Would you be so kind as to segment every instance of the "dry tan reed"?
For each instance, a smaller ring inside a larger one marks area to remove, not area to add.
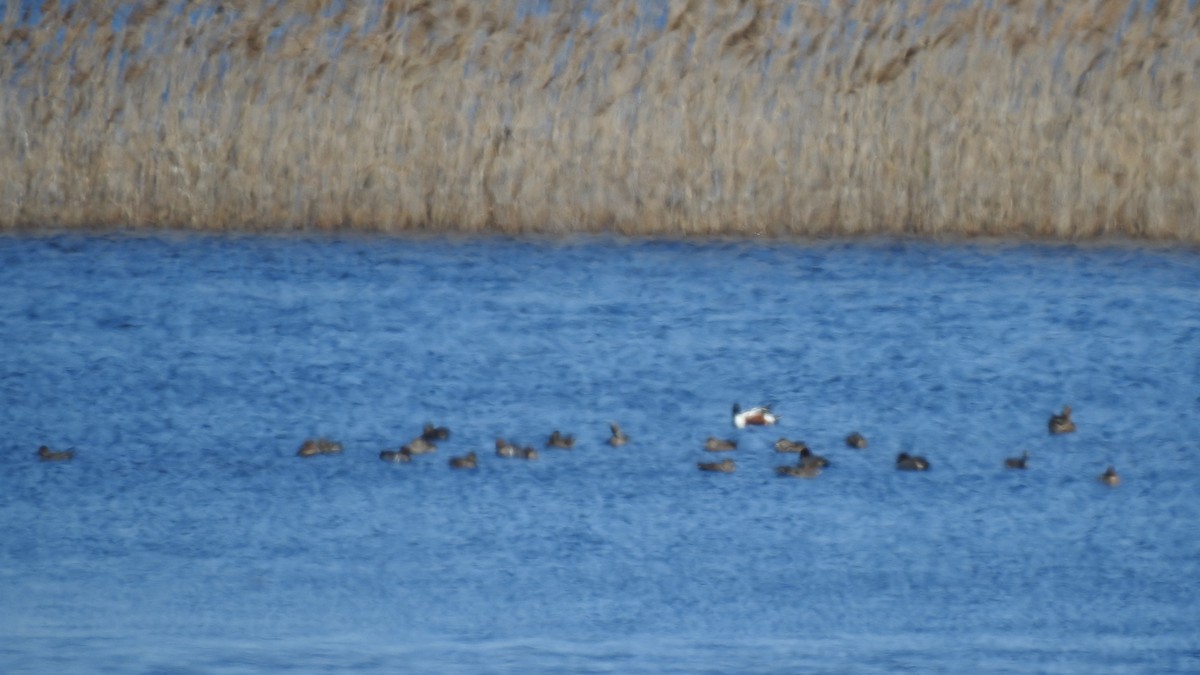
[[[943,0],[798,2],[698,0],[614,0],[595,13],[598,3],[556,3],[549,13],[495,0],[346,2],[334,14],[321,2],[208,3],[153,0],[114,10],[109,3],[47,4],[36,21],[8,2],[0,31],[0,227],[426,230],[472,232],[615,232],[637,235],[860,235],[1093,237],[1107,235],[1200,242],[1200,17],[1184,2],[1013,0],[964,4]]]

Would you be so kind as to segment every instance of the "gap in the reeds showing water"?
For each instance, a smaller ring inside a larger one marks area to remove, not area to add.
[[[160,0],[128,3],[5,2],[0,21],[0,227],[163,227],[218,230],[328,229],[532,233],[612,232],[642,235],[859,235],[1092,237],[1118,235],[1146,239],[1198,241],[1200,107],[1198,16],[1190,2],[1109,0],[1073,3],[833,0],[821,3],[682,1],[571,2],[418,1],[225,3]]]

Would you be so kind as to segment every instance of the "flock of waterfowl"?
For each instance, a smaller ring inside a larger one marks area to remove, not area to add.
[[[778,453],[796,453],[798,458],[795,464],[776,467],[776,474],[782,477],[815,478],[830,464],[829,460],[812,452],[804,442],[781,438],[773,446]],[[450,429],[426,423],[419,436],[396,450],[384,450],[379,453],[380,460],[396,463],[411,463],[414,457],[435,452],[439,441],[449,439]],[[736,402],[732,409],[732,424],[737,428],[774,425],[779,419],[768,406],[759,406],[744,410]],[[300,458],[342,453],[341,443],[325,438],[311,438],[304,441],[297,452]],[[496,457],[535,460],[540,456],[536,448],[528,445],[520,446],[498,437],[495,441]],[[1076,428],[1071,416],[1071,406],[1064,406],[1061,412],[1050,417],[1048,423],[1049,433],[1054,435],[1074,432]],[[927,471],[930,467],[929,461],[923,457],[900,452],[894,464],[899,471]],[[710,452],[724,452],[736,450],[738,446],[735,440],[709,436],[703,444],[703,450]],[[42,445],[36,453],[42,462],[71,461],[75,454],[72,450],[56,451]],[[554,429],[545,443],[545,447],[568,450],[574,448],[575,438]],[[709,472],[730,473],[736,471],[736,461],[727,458],[720,461],[697,463],[699,470]],[[457,469],[474,469],[478,467],[478,455],[473,451],[464,455],[452,457],[448,466]],[[630,443],[630,437],[613,421],[608,444],[615,447]],[[845,436],[845,445],[855,449],[866,449],[868,440],[858,431]],[[1006,458],[1003,465],[1009,469],[1025,470],[1030,454],[1026,451],[1020,457]],[[1111,465],[1098,478],[1103,484],[1116,487],[1121,478]]]

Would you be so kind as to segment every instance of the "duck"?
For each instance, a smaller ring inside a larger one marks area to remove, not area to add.
[[[611,435],[608,441],[609,446],[618,447],[624,445],[629,442],[629,438],[622,430],[616,422],[611,422],[610,425]]]
[[[557,430],[554,430],[547,441],[545,446],[550,447],[564,449],[572,449],[575,442],[574,436],[565,436]]]
[[[830,462],[824,457],[819,455],[813,454],[809,448],[803,447],[799,452],[798,466],[805,467],[825,468],[830,466]]]
[[[430,423],[426,423],[423,428],[421,438],[427,441],[447,440],[450,435],[450,431],[447,427],[441,426],[435,426]]]
[[[1117,487],[1120,483],[1120,478],[1113,466],[1109,465],[1104,473],[1099,476],[1099,481],[1111,487]]]
[[[731,473],[735,471],[736,467],[735,462],[731,459],[726,459],[719,462],[699,462],[697,465],[701,471]]]
[[[1019,457],[1006,458],[1004,461],[1004,467],[1011,469],[1026,469],[1026,464],[1030,454],[1026,451]]]
[[[500,457],[509,458],[516,457],[518,453],[517,447],[513,444],[501,438],[497,438],[495,441],[496,455]]]
[[[520,457],[529,461],[534,461],[540,458],[537,450],[531,446],[527,446],[520,450]]]
[[[429,441],[422,436],[418,436],[402,448],[407,450],[413,455],[433,453],[437,450],[437,446],[433,443]]]
[[[452,457],[449,461],[449,465],[451,468],[462,469],[473,469],[477,468],[477,457],[475,452],[472,451],[463,456]]]
[[[1054,434],[1062,434],[1076,432],[1076,426],[1071,418],[1072,408],[1068,405],[1064,405],[1061,414],[1056,414],[1051,416],[1048,422],[1049,433]]]
[[[44,445],[38,448],[37,455],[41,461],[48,462],[69,461],[74,458],[75,453],[71,450],[61,451],[54,451]]]
[[[901,452],[897,457],[896,463],[897,469],[909,471],[923,471],[928,470],[930,466],[927,460],[920,456],[911,456],[907,453]]]
[[[788,465],[776,467],[776,474],[782,477],[815,478],[821,474],[821,467],[814,465],[809,466],[803,465]]]
[[[402,447],[401,449],[393,451],[389,450],[384,450],[379,453],[379,458],[383,461],[398,463],[407,463],[412,461],[412,452],[406,447]]]
[[[782,437],[774,443],[775,452],[786,453],[799,453],[808,447],[803,441],[793,441]]]
[[[845,440],[846,446],[857,449],[865,449],[868,445],[867,439],[860,433],[856,431],[846,436]]]
[[[714,452],[731,451],[737,449],[737,442],[729,439],[720,439],[709,436],[705,442],[704,447],[705,451]]]
[[[759,406],[743,411],[738,403],[734,403],[732,409],[732,417],[733,425],[737,428],[744,428],[749,425],[756,426],[773,425],[777,423],[778,417],[772,413],[769,406]]]
[[[341,443],[325,438],[318,438],[314,439],[310,438],[305,440],[296,454],[302,457],[310,457],[323,454],[338,454],[342,452],[343,448]]]

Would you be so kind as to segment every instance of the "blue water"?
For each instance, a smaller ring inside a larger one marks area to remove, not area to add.
[[[0,672],[225,672],[291,670],[447,672],[1197,672],[1200,657],[1200,252],[1165,248],[1015,244],[666,242],[33,234],[0,238]],[[795,458],[771,450],[783,435],[804,441],[834,462],[816,481],[776,477],[772,469]],[[413,438],[427,420],[453,429],[436,453],[396,466],[376,456]],[[533,463],[493,456],[497,435],[540,446],[553,428],[578,436],[574,451],[547,450]],[[728,412],[734,403],[773,403],[782,420],[777,428],[734,430]],[[695,463],[720,458],[700,448],[707,435],[737,438],[736,474],[701,473]],[[321,434],[344,443],[341,456],[295,457],[301,440]],[[1079,432],[1051,438],[1045,420],[1065,403],[1073,405]],[[892,463],[900,450],[923,454],[934,466],[928,474],[897,472]],[[41,443],[78,453],[70,463],[41,463],[34,454]],[[621,449],[604,445],[610,420],[619,421],[634,441]],[[481,455],[478,471],[453,471],[446,460],[473,449]],[[850,450],[840,440],[855,429],[871,439],[868,450]],[[1095,480],[1108,463],[1124,477],[1114,490]],[[1031,452],[1025,472],[1003,470],[1003,458]]]

